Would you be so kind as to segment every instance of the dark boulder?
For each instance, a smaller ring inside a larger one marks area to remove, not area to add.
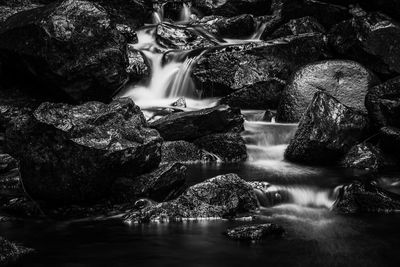
[[[237,132],[243,130],[243,117],[238,109],[233,109],[225,105],[221,105],[214,107],[195,111],[185,112],[181,112],[169,115],[166,116],[151,123],[150,126],[158,131],[165,140],[172,141],[180,140],[191,141],[207,135],[216,133]]]
[[[384,159],[382,152],[379,148],[371,144],[367,143],[361,143],[351,148],[342,161],[341,164],[343,167],[363,170],[372,171],[377,171],[383,167]]]
[[[198,13],[206,15],[219,15],[223,16],[230,17],[243,14],[264,15],[269,13],[271,5],[271,0],[220,0],[216,1],[202,0],[192,0],[194,10],[197,10]]]
[[[336,52],[343,56],[357,61],[363,64],[372,70],[382,75],[394,75],[400,73],[400,47],[397,42],[400,38],[400,25],[396,22],[382,14],[378,13],[367,14],[360,11],[356,11],[358,12],[353,19],[345,21],[337,25],[331,30],[330,39],[330,44],[334,47]]]
[[[291,161],[296,162],[317,165],[321,164],[332,165],[334,164],[349,151],[352,146],[360,142],[367,132],[368,128],[368,119],[365,115],[350,108],[342,104],[336,99],[326,93],[317,92],[301,120],[297,132],[285,152],[285,158]]]
[[[225,46],[210,50],[199,59],[193,67],[192,72],[192,77],[196,85],[196,89],[201,92],[203,96],[224,96],[246,86],[261,82],[275,84],[277,80],[281,80],[286,81],[295,69],[305,64],[325,58],[327,53],[325,40],[323,36],[319,34],[302,34],[304,35],[294,36],[269,42],[258,42],[236,45]]]
[[[210,16],[204,17],[199,21],[197,21],[192,25],[197,26],[201,26],[209,32],[220,37],[227,38],[243,38],[250,37],[256,29],[256,22],[253,16],[248,14],[228,18],[220,16]]]
[[[356,182],[349,185],[345,186],[340,189],[338,197],[333,206],[331,210],[342,213],[385,213],[396,212],[400,211],[400,196],[391,192],[385,190],[379,187],[374,183],[367,182],[367,183]]]
[[[201,183],[191,187],[175,200],[152,205],[141,210],[130,213],[125,217],[125,221],[129,223],[157,222],[164,221],[180,221],[192,219],[218,219],[230,217],[257,209],[257,200],[253,189],[250,185],[235,174],[227,174],[212,178]]]
[[[126,51],[126,39],[113,25],[106,11],[99,6],[87,1],[80,1],[67,0],[56,2],[46,6],[19,13],[11,17],[0,26],[0,60],[3,64],[4,77],[9,80],[23,80],[30,85],[30,90],[40,96],[53,95],[64,101],[80,102],[90,100],[110,101],[112,97],[128,79],[126,69],[128,62]]]
[[[241,241],[258,241],[271,236],[276,237],[280,237],[284,234],[284,230],[281,226],[270,223],[266,223],[268,224],[246,225],[228,229],[225,233],[226,236],[231,239]]]
[[[222,161],[227,162],[239,162],[247,160],[247,151],[245,143],[243,139],[239,133],[223,133],[221,134],[213,134],[205,136],[195,140],[194,143],[199,147],[218,156]]]
[[[0,263],[1,265],[5,265],[10,264],[21,257],[32,252],[34,250],[20,246],[8,241],[2,237],[0,237]]]
[[[352,61],[336,60],[325,61],[310,64],[301,68],[296,72],[288,83],[282,94],[281,101],[278,108],[277,120],[283,122],[298,122],[304,113],[313,98],[315,93],[321,91],[329,94],[336,98],[343,104],[347,106],[361,111],[366,113],[365,102],[365,98],[369,89],[380,81],[368,70],[358,63]]]
[[[367,107],[372,125],[375,129],[379,129],[386,126],[392,126],[400,128],[400,77],[397,77],[386,82],[380,85],[374,87],[369,90],[366,99],[366,107]]]
[[[162,144],[161,155],[161,162],[164,163],[178,162],[183,163],[193,163],[200,162],[204,161],[204,156],[205,158],[204,152],[200,149],[194,144],[186,141],[171,141],[169,142],[165,142]]]
[[[122,174],[132,176],[144,173],[158,166],[160,161],[162,140],[157,131],[147,128],[147,123],[139,107],[135,105],[131,99],[125,98],[114,101],[108,105],[97,102],[91,102],[78,106],[63,104],[44,103],[34,112],[33,116],[23,116],[13,120],[13,126],[8,128],[6,132],[6,143],[8,152],[20,161],[20,169],[23,182],[26,189],[33,198],[45,200],[51,202],[75,202],[88,201],[103,197],[107,194],[114,180]]]
[[[17,168],[18,164],[18,163],[14,158],[7,154],[0,154],[0,174],[3,174]]]
[[[115,199],[125,202],[125,201],[130,202],[142,198],[149,198],[156,201],[167,201],[175,198],[184,191],[184,187],[186,180],[186,167],[179,163],[173,163],[169,164],[163,165],[150,173],[136,177],[120,178],[115,181],[113,185],[112,192]]]
[[[150,66],[145,57],[140,51],[135,49],[132,45],[128,45],[128,59],[129,63],[127,68],[126,71],[129,75],[130,81],[135,82],[137,82],[150,77],[151,74],[151,70]]]
[[[269,39],[274,39],[283,37],[287,36],[303,34],[308,33],[321,33],[321,34],[325,33],[325,28],[313,17],[308,17],[310,16],[291,20],[278,28],[278,29],[273,32],[269,37]]]

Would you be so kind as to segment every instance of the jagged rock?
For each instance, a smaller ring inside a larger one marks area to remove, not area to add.
[[[117,31],[123,35],[125,39],[128,44],[134,44],[138,42],[138,38],[137,34],[135,30],[129,26],[124,24],[116,24],[115,26]]]
[[[219,15],[223,16],[230,17],[243,14],[264,15],[270,12],[271,0],[220,0],[216,1],[202,0],[194,0],[192,2],[194,10],[198,10],[201,14],[210,15]]]
[[[211,40],[206,38],[190,28],[168,24],[163,23],[158,25],[156,31],[156,41],[161,45],[166,48],[175,49],[185,50],[189,50],[197,48],[207,47],[211,47],[217,44]]]
[[[322,91],[327,93],[338,99],[342,103],[347,106],[362,111],[366,113],[365,102],[365,98],[369,89],[380,81],[368,70],[358,63],[352,61],[336,60],[331,60],[316,63],[312,63],[301,68],[294,74],[282,94],[281,101],[278,108],[277,120],[283,122],[297,122],[300,120],[316,92]]]
[[[247,225],[229,229],[224,234],[231,239],[235,240],[244,241],[258,241],[268,237],[274,236],[275,237],[279,237],[283,235],[285,231],[281,226],[270,223],[266,223],[268,224]]]
[[[185,98],[179,98],[179,99],[171,104],[171,106],[176,107],[185,108],[187,107]]]
[[[7,172],[12,170],[13,169],[17,168],[18,164],[16,160],[14,158],[7,154],[0,154],[0,174],[3,174]]]
[[[149,198],[156,201],[167,201],[175,198],[184,191],[184,187],[186,179],[186,167],[179,163],[173,163],[169,164],[163,165],[150,173],[136,177],[120,178],[115,181],[112,189],[114,198],[123,202],[135,200],[141,198]]]
[[[171,142],[165,142],[162,144],[161,155],[161,162],[164,163],[176,162],[185,163],[194,163],[204,161],[205,156],[202,150],[200,150],[195,144],[184,141],[173,141]]]
[[[134,49],[132,45],[128,45],[128,57],[129,63],[127,68],[126,71],[129,75],[130,81],[139,81],[146,78],[149,78],[151,74],[151,70],[149,65],[144,56],[141,52],[135,49]]]
[[[269,42],[256,42],[244,44],[227,46],[213,49],[204,54],[194,65],[192,71],[192,77],[196,85],[196,89],[202,93],[202,96],[224,96],[234,91],[259,82],[270,83],[275,84],[277,80],[281,80],[286,81],[295,69],[302,65],[322,59],[326,56],[326,44],[323,36],[319,34],[302,34],[304,35],[294,36]]]
[[[217,219],[231,217],[241,213],[249,212],[257,208],[257,200],[254,191],[250,185],[235,174],[227,174],[212,178],[201,183],[193,186],[176,199],[168,202],[159,203],[145,208],[139,211],[132,212],[125,217],[125,221],[129,223],[159,222],[160,221],[179,221],[193,219]]]
[[[221,105],[214,107],[195,111],[175,113],[164,117],[151,123],[150,126],[158,131],[165,140],[170,141],[175,141],[180,140],[191,141],[210,134],[241,131],[243,128],[243,117],[238,109],[233,109],[225,105]]]
[[[0,59],[4,65],[2,70],[7,72],[2,76],[11,81],[23,79],[30,86],[30,90],[40,96],[53,95],[64,101],[73,101],[78,102],[90,100],[110,101],[115,92],[126,82],[128,77],[126,71],[128,63],[126,52],[126,39],[114,26],[105,10],[99,6],[87,1],[81,1],[66,0],[56,2],[49,5],[20,13],[11,17],[0,26]]]
[[[33,250],[28,248],[23,247],[15,244],[8,241],[2,237],[0,237],[0,264],[2,265],[6,265],[11,263],[21,257],[32,252],[33,252]]]
[[[258,82],[251,85],[248,85],[222,98],[220,101],[221,104],[226,104],[232,107],[237,107],[243,109],[267,109],[265,108],[276,109],[280,101],[282,92],[285,86],[285,82],[280,80],[271,80],[267,82]]]
[[[252,33],[256,30],[256,22],[253,16],[248,14],[244,14],[242,15],[229,18],[218,16],[210,16],[204,17],[199,21],[195,22],[194,25],[199,25],[206,29],[209,32],[215,35],[226,38],[243,38],[250,37]]]
[[[396,194],[390,192],[378,187],[373,183],[366,183],[356,182],[349,185],[344,186],[340,189],[338,197],[333,206],[331,210],[342,213],[385,213],[396,212],[400,211],[400,196]]]
[[[240,134],[236,133],[225,133],[223,134],[214,134],[205,136],[195,140],[194,143],[199,147],[203,149],[216,155],[225,162],[239,162],[247,160],[247,151],[245,143],[243,139]]]
[[[365,115],[350,108],[340,103],[338,100],[327,94],[322,92],[317,92],[300,122],[299,127],[294,137],[285,152],[285,158],[291,161],[315,165],[322,164],[335,164],[354,145],[360,142],[362,138],[366,135],[368,127],[368,119]]]
[[[378,73],[384,75],[391,75],[400,73],[400,48],[398,44],[400,37],[400,28],[399,24],[383,14],[377,13],[367,14],[360,12],[362,14],[356,15],[353,19],[337,24],[331,31],[330,38],[330,42],[335,49],[337,53],[362,63],[369,68]]]
[[[66,203],[88,201],[103,197],[107,194],[114,180],[122,174],[132,176],[144,173],[158,166],[160,161],[162,140],[157,131],[147,128],[147,123],[139,107],[135,105],[131,99],[124,98],[114,101],[108,105],[98,102],[89,102],[79,106],[73,106],[65,104],[44,103],[34,112],[33,116],[24,116],[14,120],[13,125],[6,130],[6,143],[8,152],[20,161],[20,169],[23,182],[26,189],[33,198],[45,200],[51,202],[62,202]]]
[[[375,129],[379,129],[386,126],[392,126],[400,128],[400,77],[397,77],[386,82],[380,85],[374,87],[369,90],[366,99],[365,103],[369,113],[370,118],[372,125]]]
[[[372,145],[368,143],[361,143],[351,148],[342,161],[341,164],[344,167],[372,171],[376,171],[383,167],[383,163],[384,159],[382,153],[379,148]]]
[[[311,17],[307,16],[302,18],[290,20],[289,22],[281,26],[276,30],[269,36],[270,39],[274,39],[283,37],[287,36],[303,34],[308,33],[321,33],[321,34],[325,33],[325,28],[313,17]]]

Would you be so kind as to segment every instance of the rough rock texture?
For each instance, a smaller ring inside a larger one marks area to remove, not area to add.
[[[167,201],[175,198],[184,191],[184,187],[186,179],[186,167],[179,163],[173,163],[169,164],[163,165],[150,173],[141,175],[141,176],[129,178],[120,178],[115,181],[112,189],[114,198],[123,201],[133,201],[142,198],[149,198],[156,201]]]
[[[396,212],[400,211],[400,196],[396,194],[387,191],[383,189],[378,187],[373,183],[367,183],[355,182],[355,183],[345,186],[340,189],[338,197],[332,208],[334,212],[335,211],[342,213],[385,213]]]
[[[243,139],[239,133],[226,133],[222,134],[214,134],[205,136],[198,139],[193,142],[198,146],[203,149],[216,155],[225,162],[236,162],[245,161],[247,158],[247,151],[245,143]]]
[[[360,15],[356,15],[353,19],[343,22],[334,27],[331,32],[330,42],[338,53],[362,63],[366,66],[374,71],[383,75],[391,75],[400,73],[400,25],[396,22],[382,14],[377,13],[367,14],[359,11]]]
[[[3,265],[9,264],[16,260],[22,256],[30,253],[34,250],[26,248],[17,245],[8,241],[2,237],[0,237],[0,264]]]
[[[193,8],[203,14],[208,15],[219,15],[223,16],[230,17],[242,14],[247,14],[262,15],[267,14],[270,10],[271,0],[219,0],[215,1],[203,0],[193,0]]]
[[[130,81],[135,81],[137,82],[143,79],[148,78],[150,77],[151,73],[151,69],[149,64],[146,60],[145,56],[139,51],[138,50],[134,49],[132,45],[128,45],[128,57],[129,63],[127,68],[126,71],[129,75]]]
[[[79,106],[74,106],[63,104],[44,103],[35,111],[33,116],[24,116],[14,120],[13,125],[6,130],[6,143],[8,152],[20,161],[20,170],[25,187],[32,197],[53,202],[77,202],[96,199],[102,197],[108,192],[113,181],[122,174],[132,176],[137,175],[157,167],[160,161],[162,140],[157,131],[147,128],[147,123],[139,108],[131,99],[125,98],[114,101],[108,105],[97,102],[89,102]]]
[[[185,163],[192,163],[199,162],[203,161],[204,157],[204,153],[195,144],[184,141],[172,141],[170,142],[165,142],[162,144],[161,155],[161,162],[164,163],[176,162]]]
[[[73,101],[78,102],[92,100],[109,101],[114,94],[127,80],[126,68],[128,64],[126,52],[126,41],[124,35],[117,31],[104,9],[99,6],[87,1],[64,0],[43,7],[15,14],[0,26],[0,60],[4,65],[3,70],[7,70],[5,77],[10,80],[22,79],[31,86],[31,90],[39,95],[53,94],[63,101]]]
[[[343,167],[350,168],[365,170],[374,171],[378,171],[382,166],[384,159],[381,150],[377,147],[373,146],[372,144],[366,143],[361,143],[351,148],[342,161],[341,164]]]
[[[211,108],[209,108],[196,111],[184,112],[175,113],[164,117],[151,123],[150,126],[158,131],[165,140],[170,141],[175,141],[180,140],[191,141],[210,134],[217,133],[223,133],[233,131],[235,132],[243,130],[243,117],[238,109],[233,109],[225,105],[222,105]]]
[[[0,154],[0,174],[2,174],[12,170],[13,169],[17,168],[18,164],[16,160],[14,158],[7,154]]]
[[[225,233],[225,235],[234,240],[245,241],[258,241],[271,236],[279,237],[283,235],[285,231],[281,226],[270,223],[266,223],[268,224],[247,225],[229,229]]]
[[[366,116],[342,104],[334,98],[323,92],[317,92],[315,96],[300,122],[299,127],[294,137],[285,152],[285,158],[291,161],[310,164],[334,164],[354,145],[360,142],[365,135],[368,127],[368,120]]]
[[[269,36],[270,39],[274,39],[292,35],[296,35],[308,33],[321,33],[321,34],[325,33],[325,28],[313,17],[311,17],[307,16],[302,18],[290,20],[289,22],[281,26],[276,30]]]
[[[162,221],[179,221],[191,219],[201,219],[224,218],[234,216],[240,213],[248,212],[257,208],[257,200],[254,191],[250,185],[235,174],[227,174],[212,178],[189,188],[188,190],[175,200],[149,206],[139,211],[130,213],[125,217],[125,221],[129,223],[157,222]]]
[[[204,54],[196,63],[193,67],[192,72],[192,76],[197,90],[201,91],[203,96],[224,96],[234,91],[259,82],[269,82],[276,83],[277,80],[287,80],[293,71],[299,66],[322,59],[326,56],[326,45],[325,40],[322,35],[316,34],[302,34],[304,35],[294,36],[269,42],[258,42],[236,45],[232,45],[213,49]]]
[[[245,38],[250,36],[256,29],[256,22],[253,16],[248,14],[228,18],[220,16],[210,16],[204,17],[199,21],[194,22],[194,26],[198,25],[204,28],[209,32],[215,35],[226,38]]]
[[[315,93],[320,91],[325,92],[335,97],[343,104],[349,107],[362,111],[366,113],[365,102],[365,98],[369,89],[373,86],[377,84],[379,80],[368,70],[358,63],[352,61],[336,60],[325,61],[309,64],[299,69],[293,76],[282,93],[282,97],[278,109],[277,120],[283,122],[298,122],[301,118],[313,98]]]
[[[258,82],[254,84],[246,86],[239,90],[235,91],[227,96],[222,98],[220,101],[221,104],[226,104],[232,107],[237,107],[243,109],[267,109],[265,108],[273,109],[277,108],[283,91],[285,86],[285,82],[281,80],[272,80],[265,82]]]
[[[397,77],[377,86],[370,89],[367,95],[366,100],[366,107],[367,107],[372,125],[375,129],[379,129],[386,126],[392,126],[400,128],[400,77]]]

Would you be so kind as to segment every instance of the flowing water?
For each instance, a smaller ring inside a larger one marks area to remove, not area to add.
[[[258,243],[239,243],[228,240],[221,234],[226,228],[252,222],[236,221],[212,221],[135,225],[124,225],[121,220],[89,220],[78,222],[27,221],[13,222],[0,222],[0,232],[2,236],[36,249],[37,253],[26,258],[18,265],[29,266],[234,266],[252,265],[279,266],[398,266],[400,255],[397,251],[400,247],[400,215],[381,215],[341,216],[330,211],[337,194],[337,188],[353,179],[355,174],[339,169],[320,168],[297,165],[284,161],[284,151],[297,128],[297,124],[283,124],[262,121],[262,111],[242,111],[246,119],[243,137],[246,142],[249,158],[246,162],[238,164],[200,164],[190,165],[188,171],[188,184],[194,184],[220,174],[236,173],[245,180],[265,182],[265,187],[256,190],[261,208],[259,213],[255,214],[256,222],[275,222],[287,229],[283,239],[271,239]],[[185,97],[188,111],[216,105],[218,99],[201,99],[190,76],[191,68],[202,53],[193,54],[186,51],[169,51],[157,44],[154,36],[156,25],[148,25],[137,32],[139,41],[134,47],[142,52],[150,63],[152,71],[150,79],[134,85],[120,95],[131,97],[143,110],[146,116],[150,117],[155,109],[168,108],[180,97]],[[380,180],[383,187],[398,192],[400,186],[396,176],[388,175]],[[157,24],[163,21],[163,6],[155,5],[152,23]],[[191,19],[190,4],[185,4],[182,9],[180,20],[185,23]],[[261,23],[251,38],[258,39],[263,27]],[[252,40],[225,40],[226,43],[248,42]]]

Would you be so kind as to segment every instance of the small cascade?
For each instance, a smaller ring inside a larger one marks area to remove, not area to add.
[[[180,18],[181,22],[188,22],[190,19],[192,14],[191,9],[191,4],[190,2],[186,2],[185,4],[184,2],[181,11]]]
[[[154,3],[153,6],[153,11],[154,9],[152,16],[152,22],[153,24],[157,24],[162,23],[162,22],[164,19],[164,4]]]
[[[264,22],[257,22],[256,30],[252,36],[251,39],[256,40],[260,40],[261,37],[263,33],[266,28],[267,24]]]

